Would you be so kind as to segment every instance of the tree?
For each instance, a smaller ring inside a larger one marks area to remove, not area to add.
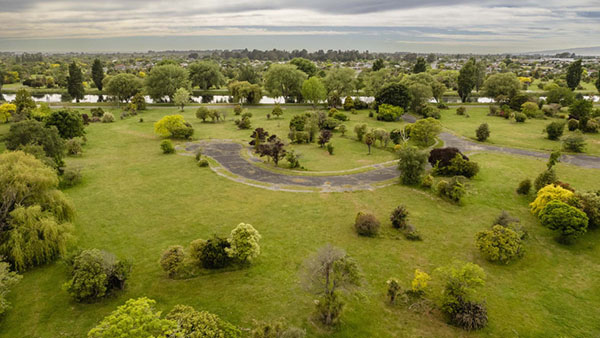
[[[135,94],[131,100],[131,103],[136,105],[137,109],[141,111],[142,110],[146,110],[146,103],[144,95],[140,92],[139,92]]]
[[[250,224],[241,223],[232,230],[228,239],[230,246],[225,249],[229,257],[243,264],[249,263],[260,255],[260,247],[258,243],[261,238],[261,236],[257,230]]]
[[[380,223],[373,214],[369,213],[358,212],[355,218],[355,229],[359,235],[364,236],[376,236],[378,232],[380,227]]]
[[[10,308],[10,303],[6,300],[7,294],[11,291],[11,287],[18,283],[23,276],[17,274],[16,272],[10,271],[10,265],[4,261],[0,260],[0,317]]]
[[[236,80],[241,82],[245,81],[250,83],[251,84],[257,84],[261,81],[261,77],[257,70],[252,65],[248,64],[244,64],[239,66],[238,71],[236,78]]]
[[[564,132],[565,122],[563,121],[554,121],[547,125],[545,129],[550,140],[557,140],[562,136]]]
[[[583,234],[587,231],[588,223],[588,217],[584,212],[576,208],[558,200],[551,200],[542,210],[539,215],[540,220],[543,226],[547,227],[552,230],[558,230],[560,233],[560,239],[563,243],[567,243]]]
[[[302,284],[305,289],[319,296],[320,296],[317,306],[317,315],[319,320],[326,325],[333,325],[338,321],[342,313],[343,303],[339,296],[339,291],[350,291],[355,287],[360,285],[360,279],[358,267],[355,261],[341,249],[328,245],[319,249],[317,253],[306,260],[303,265],[301,274]]]
[[[413,68],[413,73],[421,73],[426,72],[427,68],[427,64],[424,58],[423,57],[419,57],[416,62]]]
[[[175,332],[178,324],[174,321],[160,318],[162,312],[154,310],[155,301],[145,297],[141,298],[128,300],[125,304],[119,307],[88,332],[88,338],[111,338],[134,337],[150,337],[165,338]]]
[[[434,141],[435,137],[441,132],[441,123],[437,120],[433,118],[429,117],[430,118],[421,119],[417,120],[414,124],[410,125],[410,131],[409,135],[415,142],[417,144],[421,146],[427,146],[431,145]]]
[[[288,64],[272,64],[264,75],[265,81],[264,86],[271,97],[276,98],[278,97],[291,98],[295,99],[300,96],[302,85],[306,75],[295,66]]]
[[[85,91],[83,84],[83,75],[80,68],[79,68],[74,60],[69,66],[69,75],[67,78],[67,89],[68,93],[72,98],[76,100],[77,104],[84,97]]]
[[[95,59],[92,66],[92,79],[96,87],[101,92],[103,88],[104,72],[102,63],[99,59]]]
[[[175,93],[180,88],[190,89],[189,75],[187,70],[179,66],[170,64],[158,66],[153,68],[145,79],[145,84],[146,92],[156,103],[168,97],[171,102]]]
[[[538,216],[548,203],[554,200],[558,200],[567,203],[574,197],[574,193],[557,185],[549,184],[539,190],[537,193],[536,199],[529,205],[531,211],[534,215]]]
[[[334,94],[341,98],[351,94],[354,88],[355,71],[353,69],[342,67],[336,67],[328,71],[323,81],[329,97]]]
[[[167,274],[169,278],[174,278],[177,274],[185,258],[183,247],[179,245],[174,245],[176,246],[171,246],[164,251],[159,262],[161,267]]]
[[[80,114],[76,111],[68,109],[54,110],[46,119],[45,126],[48,128],[54,126],[58,131],[60,135],[63,139],[71,139],[75,137],[80,137],[84,135],[84,127],[83,120]]]
[[[406,185],[415,185],[420,183],[422,175],[424,174],[427,162],[427,154],[419,150],[417,147],[405,145],[398,152],[399,157],[398,168],[400,172],[400,178],[402,183]]]
[[[477,140],[481,142],[485,142],[489,137],[490,135],[490,131],[489,127],[487,123],[482,123],[476,130],[476,134]]]
[[[580,59],[568,65],[566,77],[567,85],[573,92],[577,87],[578,87],[581,80],[582,74],[583,73],[582,60]]]
[[[375,99],[377,107],[382,104],[388,104],[402,108],[407,111],[411,101],[411,95],[408,88],[404,84],[396,83],[392,83],[385,86],[380,89],[375,96]]]
[[[10,119],[16,112],[16,104],[5,103],[1,105],[0,106],[0,124],[3,123],[7,123]]]
[[[600,71],[598,71],[598,76],[595,83],[595,87],[596,87],[599,93],[600,93]]]
[[[443,100],[443,96],[447,90],[447,87],[442,83],[438,81],[435,81],[431,83],[431,87],[433,98],[439,103]]]
[[[575,95],[569,88],[563,87],[554,87],[549,90],[547,94],[547,103],[557,103],[563,106],[568,106],[573,103],[575,99]]]
[[[475,87],[476,81],[476,76],[477,72],[476,63],[474,58],[470,58],[463,66],[460,71],[458,77],[457,84],[458,82],[458,93],[463,103],[467,101],[472,91]]]
[[[259,103],[262,97],[262,91],[260,85],[256,84],[252,84],[246,81],[232,81],[228,86],[229,91],[233,97],[234,102],[240,103],[244,103],[255,104]]]
[[[123,289],[131,267],[126,263],[118,260],[113,254],[96,249],[91,249],[82,251],[70,263],[70,270],[71,279],[63,286],[74,299],[80,302],[90,302],[106,296],[114,289]]]
[[[154,129],[155,133],[163,137],[168,138],[180,138],[187,139],[193,135],[193,129],[191,125],[185,121],[182,115],[167,115],[162,118],[154,124]]]
[[[433,95],[432,90],[430,85],[426,85],[421,83],[411,83],[408,88],[411,95],[411,110],[414,112],[419,112],[422,106],[426,104]]]
[[[491,229],[478,232],[476,236],[476,245],[484,257],[490,261],[507,264],[516,258],[522,256],[523,252],[521,237],[517,232],[507,227],[500,225],[494,225]]]
[[[106,90],[108,94],[117,98],[121,102],[128,102],[131,98],[140,93],[142,88],[143,84],[142,80],[136,76],[132,74],[126,73],[121,73],[114,76],[108,77],[106,80]]]
[[[355,124],[354,130],[357,136],[357,140],[362,143],[364,135],[368,132],[367,131],[368,126],[365,124],[357,124],[356,126]]]
[[[492,98],[507,97],[509,100],[519,93],[520,87],[521,87],[520,82],[517,77],[514,73],[501,73],[492,75],[484,82],[483,88],[484,94]]]
[[[307,77],[311,77],[315,76],[318,70],[318,69],[315,64],[311,61],[307,59],[299,57],[298,57],[291,60],[290,64],[297,66],[296,67],[307,75]]]
[[[36,108],[36,105],[30,94],[28,90],[24,88],[22,88],[17,91],[15,98],[14,103],[16,107],[16,114],[28,116],[32,110]]]
[[[226,338],[237,338],[241,337],[241,331],[231,324],[223,320],[216,315],[205,311],[196,311],[193,307],[182,305],[176,305],[164,318],[177,323],[177,328],[174,332],[172,337],[195,337],[199,338],[203,337]]]
[[[311,77],[303,82],[301,92],[302,96],[304,100],[312,104],[314,110],[318,103],[325,100],[327,96],[327,93],[325,87],[319,77]]]
[[[70,228],[68,222],[72,220],[74,215],[74,209],[72,203],[57,189],[59,181],[56,172],[31,155],[18,151],[0,154],[0,212],[0,256],[4,256],[14,269],[21,271],[33,266],[43,264],[51,261],[65,252]]]
[[[569,114],[570,118],[573,118],[579,121],[579,127],[581,130],[585,130],[586,125],[592,114],[593,108],[593,103],[589,100],[581,99],[579,100],[575,100],[569,107]]]
[[[173,99],[175,105],[180,106],[180,110],[184,112],[184,106],[189,102],[190,98],[190,92],[184,88],[179,88],[175,93]]]
[[[258,152],[261,157],[266,156],[272,159],[277,167],[279,161],[286,156],[285,144],[275,135],[271,135],[265,143],[261,144],[258,148]]]
[[[12,124],[6,137],[5,142],[8,150],[16,150],[21,149],[26,152],[36,146],[41,147],[42,151],[41,157],[35,156],[40,160],[49,165],[55,168],[62,166],[65,153],[65,142],[60,136],[58,130],[53,126],[47,129],[43,123],[33,120],[26,120]]]
[[[225,79],[220,69],[220,66],[216,62],[210,61],[201,61],[192,63],[189,67],[189,74],[192,88],[198,86],[202,90],[206,90],[212,88],[212,87],[217,88],[225,84]]]
[[[478,93],[479,91],[483,85],[485,80],[486,70],[487,68],[485,64],[481,59],[480,61],[476,62],[475,67],[475,88]]]
[[[373,63],[372,70],[374,72],[379,71],[385,67],[384,60],[380,58],[379,58]]]
[[[253,140],[248,143],[253,146],[256,153],[258,150],[260,145],[264,143],[269,135],[269,133],[262,128],[256,128],[250,136]]]
[[[322,129],[319,136],[318,142],[321,148],[323,148],[326,143],[328,143],[333,135],[331,131],[330,130]]]

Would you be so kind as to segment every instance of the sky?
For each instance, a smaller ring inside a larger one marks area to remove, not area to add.
[[[85,52],[122,52],[156,50],[259,49],[305,49],[309,50],[348,49],[367,50],[374,52],[504,53],[515,53],[600,46],[600,0],[523,0],[517,1],[455,0],[189,0],[152,1],[148,0],[113,0],[93,1],[71,0],[0,0],[0,51]]]

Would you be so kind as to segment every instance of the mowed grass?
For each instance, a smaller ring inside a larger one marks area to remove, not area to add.
[[[455,133],[476,141],[475,131],[481,123],[488,123],[490,130],[490,136],[486,143],[495,145],[547,151],[562,150],[562,142],[549,140],[545,131],[546,126],[554,121],[565,121],[557,118],[535,119],[528,119],[523,123],[517,123],[512,119],[505,119],[501,117],[492,116],[488,116],[489,111],[488,107],[470,107],[466,106],[469,117],[458,115],[456,113],[456,107],[446,110],[442,110],[442,116],[441,121],[444,127]],[[600,155],[600,134],[594,134],[586,133],[584,135],[587,145],[585,149],[585,153],[591,155]],[[565,125],[564,133],[561,140],[575,133],[569,131]]]
[[[265,190],[240,184],[219,176],[207,168],[198,168],[192,158],[176,155],[163,155],[159,148],[160,139],[153,134],[151,122],[169,111],[152,110],[141,114],[145,123],[133,118],[109,124],[92,124],[87,129],[88,144],[82,157],[68,159],[68,165],[83,167],[84,181],[79,185],[64,192],[74,201],[77,211],[73,244],[83,248],[101,248],[133,261],[133,272],[125,290],[95,304],[80,304],[71,300],[61,286],[67,279],[65,266],[60,262],[28,271],[9,298],[14,306],[0,323],[0,337],[82,337],[105,316],[130,298],[146,296],[156,300],[158,309],[168,312],[175,304],[186,304],[215,313],[241,327],[249,328],[254,320],[271,320],[283,317],[292,324],[306,329],[310,337],[348,337],[561,336],[591,336],[599,332],[598,309],[600,294],[599,231],[592,231],[572,246],[563,246],[555,242],[553,233],[541,226],[528,210],[527,205],[533,197],[516,196],[514,190],[521,179],[532,178],[546,167],[544,161],[496,154],[478,154],[471,157],[483,167],[480,173],[472,182],[464,206],[456,206],[423,191],[397,185],[377,190],[348,193],[293,193]],[[490,319],[487,329],[470,334],[446,325],[438,315],[417,314],[401,306],[389,307],[385,301],[385,281],[391,277],[399,278],[407,288],[417,268],[428,272],[456,260],[473,261],[484,268],[488,276],[484,292]],[[207,238],[214,234],[225,235],[240,222],[252,223],[262,234],[261,255],[251,267],[242,270],[211,273],[188,280],[168,280],[157,263],[161,253],[168,245],[186,245],[196,238]],[[310,321],[314,297],[301,289],[298,272],[303,261],[327,242],[343,248],[358,261],[364,280],[359,293],[347,298],[347,306],[340,327],[334,331],[324,331]],[[502,209],[520,218],[530,235],[523,260],[507,266],[491,264],[481,259],[474,245],[474,233],[490,226]],[[425,238],[422,242],[408,242],[390,227],[388,215],[398,204],[405,204],[411,214],[411,221]],[[600,189],[599,171],[558,164],[558,176],[578,189]],[[352,224],[357,211],[371,211],[383,222],[382,233],[378,238],[364,238],[356,236]],[[237,131],[232,123],[205,126],[195,122],[196,136],[243,139],[250,131]],[[287,122],[265,121],[274,130],[287,129]],[[192,122],[191,111],[183,114]]]

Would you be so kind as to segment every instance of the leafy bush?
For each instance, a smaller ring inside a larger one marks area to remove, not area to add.
[[[409,214],[406,207],[402,205],[400,205],[395,208],[392,212],[390,218],[393,227],[399,229],[404,228],[408,223],[408,218]]]
[[[588,120],[585,126],[585,130],[584,131],[588,133],[598,133],[598,132],[600,129],[600,121],[598,118],[594,118],[596,119]]]
[[[227,239],[222,238],[216,236],[206,241],[205,242],[201,249],[199,258],[199,262],[202,266],[207,269],[219,269],[227,266],[231,263],[231,259],[227,253],[227,249],[230,248],[230,244]]]
[[[194,131],[191,125],[185,121],[182,115],[167,115],[162,118],[154,124],[154,129],[155,133],[165,138],[171,138],[188,139],[192,136]]]
[[[295,327],[288,326],[286,323],[281,320],[271,322],[255,322],[254,327],[250,333],[249,337],[254,338],[304,338],[306,335],[306,331],[302,329]]]
[[[399,281],[395,278],[391,278],[386,282],[387,286],[387,294],[390,304],[395,304],[397,296],[401,293],[401,287]]]
[[[484,304],[474,302],[462,301],[458,303],[450,317],[450,323],[453,325],[468,331],[478,330],[484,328],[487,324],[488,320],[486,308]]]
[[[534,184],[536,191],[538,191],[544,187],[548,185],[556,183],[558,181],[554,167],[544,171],[535,179]]]
[[[588,223],[588,228],[596,228],[600,227],[600,194],[596,193],[579,193],[575,195],[576,199],[576,206],[581,210],[587,214],[589,222]]]
[[[296,151],[292,150],[286,153],[286,159],[288,162],[291,169],[300,167],[300,165],[299,161],[300,155],[294,152]]]
[[[499,107],[495,105],[490,105],[489,107],[489,111],[488,115],[491,116],[498,116],[500,111],[500,107]]]
[[[377,235],[380,227],[380,223],[373,214],[360,212],[356,215],[355,222],[355,228],[358,234],[362,236],[373,236]]]
[[[183,247],[179,245],[175,245],[170,247],[164,251],[159,262],[161,267],[167,274],[169,278],[174,278],[179,272],[185,258]]]
[[[401,231],[407,240],[415,241],[419,241],[422,239],[420,234],[414,226],[410,224],[407,224]]]
[[[552,200],[546,204],[542,211],[538,214],[542,225],[552,230],[557,230],[561,233],[559,238],[563,243],[567,243],[583,234],[587,231],[588,223],[588,217],[584,212],[559,200]]]
[[[544,187],[537,192],[537,196],[535,200],[529,205],[531,211],[534,215],[538,216],[548,203],[552,201],[557,200],[565,203],[569,203],[574,196],[573,192],[557,185],[551,184]]]
[[[110,123],[114,122],[115,119],[113,114],[108,112],[105,112],[102,117],[101,120],[102,123]]]
[[[236,119],[234,122],[240,130],[241,129],[250,129],[251,127],[251,122],[249,118],[248,117],[244,117],[240,119]]]
[[[443,102],[439,102],[437,105],[437,108],[440,109],[446,110],[449,109],[449,106]]]
[[[64,109],[60,110],[51,111],[50,115],[46,117],[45,122],[46,127],[55,126],[63,139],[70,139],[74,137],[79,137],[84,135],[84,127],[83,120],[80,114],[76,111],[68,109]]]
[[[124,288],[126,279],[127,279],[130,271],[130,265],[126,262],[118,260],[113,254],[96,249],[92,249],[83,251],[69,261],[71,279],[63,286],[68,293],[76,300],[80,302],[90,302],[106,296],[113,290],[119,290]]]
[[[457,115],[461,115],[461,116],[466,114],[466,107],[462,106],[461,106],[456,109],[456,113]],[[492,109],[492,106],[490,106],[490,109]]]
[[[507,264],[513,260],[521,256],[523,253],[521,238],[518,233],[511,229],[500,225],[495,225],[491,229],[478,232],[476,236],[476,243],[477,247],[485,258],[490,261]]]
[[[453,159],[452,158],[447,166],[440,166],[442,161],[437,162],[433,170],[436,175],[453,176],[463,176],[469,178],[474,177],[479,171],[479,167],[477,163],[470,161],[465,156],[458,152]],[[443,156],[450,153],[449,151],[443,154]]]
[[[358,141],[362,141],[364,136],[367,132],[367,128],[368,128],[366,124],[359,124],[355,126],[354,130],[357,136]]]
[[[435,119],[439,119],[441,118],[441,114],[440,110],[432,106],[428,105],[423,105],[419,110],[418,112],[425,117],[430,117]]]
[[[271,114],[277,118],[279,118],[282,114],[283,116],[283,111],[279,104],[276,104],[273,109]]]
[[[242,336],[241,331],[229,322],[225,321],[216,315],[205,311],[196,311],[193,307],[182,305],[176,305],[165,317],[165,319],[175,322],[178,328],[174,330],[172,337],[193,337],[238,338]]]
[[[548,136],[548,139],[553,140],[557,140],[563,135],[565,124],[565,122],[559,121],[555,121],[547,125],[545,130]]]
[[[408,125],[410,132],[410,136],[413,141],[420,146],[429,146],[433,144],[437,135],[441,132],[442,127],[440,121],[432,118],[418,119],[414,124]]]
[[[11,291],[11,287],[18,283],[23,276],[17,274],[16,272],[10,271],[10,265],[4,261],[0,260],[0,317],[10,308],[10,304],[6,298],[7,294]]]
[[[160,142],[160,147],[163,153],[166,154],[170,154],[175,153],[175,149],[171,140],[165,139]]]
[[[378,106],[377,116],[377,120],[386,121],[386,122],[397,121],[404,113],[404,112],[403,108],[386,104],[382,104]]]
[[[73,137],[75,138],[68,139],[65,143],[67,154],[75,156],[81,154],[83,141],[82,139],[78,137]]]
[[[445,167],[449,166],[452,159],[459,155],[465,160],[469,160],[467,156],[461,153],[459,149],[454,147],[447,147],[443,148],[436,148],[431,150],[429,154],[428,161],[432,167],[438,166],[439,167]]]
[[[488,138],[490,134],[490,130],[488,124],[486,123],[482,123],[476,130],[476,134],[477,140],[481,142],[485,142]]]
[[[208,167],[209,165],[209,161],[207,159],[203,158],[202,158],[201,159],[197,161],[197,165],[200,167]]]
[[[421,186],[425,188],[430,188],[433,186],[434,180],[433,176],[429,174],[424,176],[423,175],[421,182]]]
[[[576,133],[567,137],[563,140],[563,146],[564,150],[579,153],[584,152],[584,151],[586,144],[585,140],[583,136],[580,131],[577,131]]]
[[[533,102],[526,102],[522,104],[521,108],[521,112],[529,118],[534,118],[539,116],[540,114],[539,109],[537,104]]]
[[[341,112],[335,112],[332,117],[337,120],[342,121],[348,121],[349,119],[347,115]]]
[[[427,160],[427,154],[412,146],[405,145],[401,147],[398,153],[399,158],[398,167],[400,171],[400,178],[402,183],[408,185],[414,185],[419,184],[424,173]]]
[[[528,195],[531,189],[532,185],[531,180],[527,179],[525,179],[519,183],[519,185],[516,191],[517,191],[518,194],[524,195]]]
[[[68,167],[64,169],[63,173],[60,177],[59,187],[63,189],[72,187],[80,183],[82,179],[82,177],[81,170],[78,168]]]
[[[567,125],[569,131],[574,131],[578,129],[579,127],[579,121],[575,119],[569,119]]]
[[[243,110],[241,106],[242,105],[236,104],[234,107],[234,113],[235,115],[239,115],[241,114]]]
[[[518,123],[524,123],[527,119],[527,115],[523,113],[516,113],[515,116],[515,121]]]
[[[91,107],[90,112],[93,117],[97,117],[101,118],[105,114],[104,110],[100,107],[96,108],[92,108]]]
[[[330,143],[329,142],[326,146],[326,149],[330,155],[333,155],[334,153],[334,146]]]
[[[460,176],[455,176],[450,179],[450,181],[443,180],[439,181],[436,187],[437,193],[438,191],[439,196],[446,198],[454,202],[459,203],[466,193],[465,185],[461,182],[463,178]]]
[[[344,102],[343,106],[344,110],[349,111],[354,108],[354,101],[352,97],[351,96],[347,96],[344,101]]]
[[[229,246],[224,249],[232,259],[242,264],[249,263],[260,254],[260,247],[258,243],[261,238],[261,236],[257,230],[253,226],[249,224],[240,223],[237,227],[233,229],[227,241],[229,242]]]

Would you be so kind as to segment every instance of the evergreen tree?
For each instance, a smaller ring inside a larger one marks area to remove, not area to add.
[[[416,62],[413,69],[413,73],[421,73],[426,71],[427,67],[427,65],[425,59],[421,57],[419,57]]]
[[[67,79],[67,89],[70,96],[78,102],[84,97],[83,76],[81,70],[74,61],[69,65],[69,75]]]
[[[99,59],[95,59],[92,66],[92,78],[94,82],[99,91],[102,91],[103,87],[104,72],[102,63]]]
[[[459,73],[458,80],[458,93],[461,98],[462,102],[466,102],[476,84],[476,78],[477,72],[476,63],[474,58],[470,58],[461,69]]]
[[[572,90],[575,90],[579,84],[580,83],[583,71],[582,64],[582,60],[580,59],[576,61],[572,63],[571,63],[567,69],[567,74],[566,79],[568,87]]]

